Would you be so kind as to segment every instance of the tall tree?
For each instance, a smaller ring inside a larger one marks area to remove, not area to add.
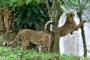
[[[81,31],[83,42],[84,54],[83,56],[85,56],[83,57],[87,56],[87,47],[86,43],[84,30],[84,26],[82,26],[81,29]],[[80,2],[80,0],[78,0],[79,11],[78,14],[80,21],[81,23],[82,21],[82,16],[83,10],[82,6]]]
[[[49,17],[52,22],[55,22],[55,25],[52,26],[52,29],[55,33],[55,37],[54,41],[55,39],[54,46],[54,51],[60,52],[59,51],[59,37],[61,37],[57,34],[58,32],[58,24],[59,18],[61,15],[62,14],[62,10],[60,4],[60,0],[45,0],[47,6],[48,12]],[[50,3],[51,3],[51,4],[50,5]]]

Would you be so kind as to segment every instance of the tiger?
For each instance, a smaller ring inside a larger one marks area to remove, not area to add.
[[[3,11],[3,20],[6,32],[9,33],[11,28],[13,17],[12,10],[8,9],[10,8],[5,8]]]
[[[75,31],[76,31],[81,27],[83,26],[83,23],[87,22],[84,20],[77,25],[76,24],[74,18],[75,14],[72,12],[70,12],[66,14],[66,21],[64,25],[58,28],[58,32],[60,35],[60,37],[62,37],[70,33],[71,34]]]
[[[51,30],[50,32],[49,29],[46,31],[37,31],[30,29],[21,29],[23,30],[19,31],[15,38],[15,39],[8,43],[7,44],[7,45],[11,46],[9,45],[13,46],[11,45],[16,46],[14,45],[20,41],[21,41],[21,47],[24,49],[28,49],[30,45],[30,42],[35,44],[36,45],[37,45],[39,51],[52,51],[54,42],[54,34]],[[53,22],[49,21],[48,22],[50,23],[45,24],[45,29],[48,29],[46,27]],[[6,45],[5,43],[7,42],[4,42],[4,45]]]

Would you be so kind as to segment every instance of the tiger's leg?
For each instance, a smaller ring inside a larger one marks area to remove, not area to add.
[[[84,26],[83,25],[86,21],[84,19],[83,21],[78,24],[80,25],[73,25],[73,28],[77,31],[80,27]]]
[[[29,47],[30,42],[27,40],[23,41],[22,42],[21,48],[22,47],[24,49],[28,49]]]
[[[41,44],[41,51],[45,52],[49,51],[50,47],[47,43],[43,42],[45,43]]]

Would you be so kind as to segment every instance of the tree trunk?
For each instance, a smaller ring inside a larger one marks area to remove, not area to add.
[[[86,43],[84,30],[84,26],[81,27],[81,31],[83,42],[84,55],[82,56],[86,57],[87,55],[87,47]],[[79,8],[78,17],[79,15],[80,22],[82,22],[82,17],[83,9],[81,7],[80,0],[78,0]]]
[[[50,20],[54,22],[56,24],[52,25],[52,29],[55,33],[55,37],[54,41],[55,39],[54,43],[54,47],[53,45],[54,49],[53,47],[54,51],[59,52],[59,37],[60,37],[58,33],[57,35],[58,31],[58,27],[59,17],[61,16],[62,12],[62,10],[60,6],[60,1],[58,0],[53,0],[52,2],[52,6],[50,8],[48,1],[49,0],[46,0],[46,4],[48,9],[48,13]]]
[[[84,30],[84,26],[82,26],[81,29],[81,31],[83,42],[84,54],[83,56],[85,56],[83,57],[87,56],[87,47],[86,43]],[[81,23],[82,21],[82,19],[81,15],[82,17],[82,12],[79,12],[79,16],[78,14],[80,21]]]

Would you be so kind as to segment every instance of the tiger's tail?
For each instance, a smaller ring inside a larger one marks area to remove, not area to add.
[[[44,27],[44,31],[47,32],[53,32],[51,31],[50,30],[50,24],[54,24],[55,23],[51,21],[47,21]]]

